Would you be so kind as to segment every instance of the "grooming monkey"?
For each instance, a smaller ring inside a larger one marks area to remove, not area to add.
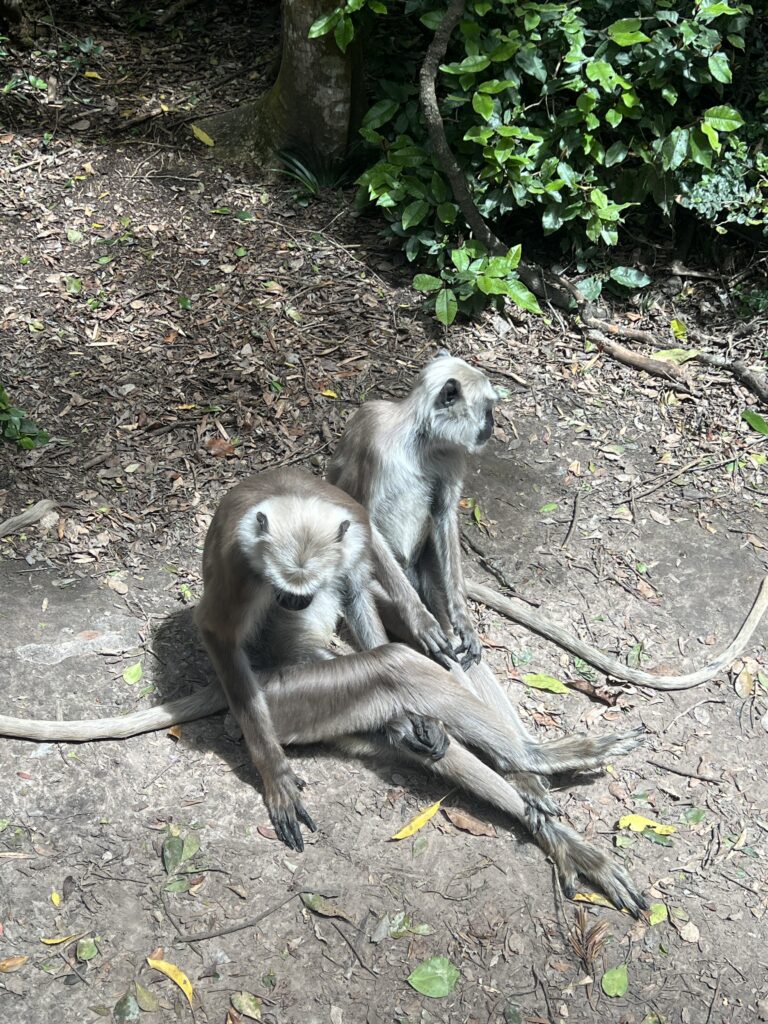
[[[465,682],[475,694],[496,708],[527,742],[532,740],[501,686],[487,666],[481,662],[482,649],[470,619],[463,576],[458,511],[468,457],[483,448],[493,432],[493,409],[498,397],[486,375],[460,359],[441,354],[425,366],[410,393],[401,401],[368,401],[352,415],[328,467],[327,478],[362,504],[369,514],[374,539],[379,534],[445,633],[454,632],[461,643],[456,653],[464,653]],[[389,600],[382,610],[385,623],[401,634],[392,593],[386,593]]]
[[[244,481],[226,495],[209,528],[204,555],[205,594],[195,615],[253,760],[262,773],[267,805],[279,836],[294,848],[302,849],[300,826],[315,827],[300,798],[301,785],[286,759],[282,745],[332,740],[355,751],[379,756],[389,750],[500,808],[532,830],[537,843],[552,857],[570,894],[579,874],[601,888],[617,905],[637,914],[646,904],[623,868],[549,816],[557,810],[546,791],[521,793],[467,748],[482,748],[503,771],[545,773],[589,769],[638,745],[637,733],[596,738],[569,737],[542,744],[527,744],[488,706],[475,698],[447,671],[408,646],[388,643],[373,600],[374,560],[366,512],[338,488],[296,471],[278,470]],[[208,691],[206,697],[187,698],[151,711],[100,722],[34,722],[0,718],[0,732],[29,738],[62,739],[102,738],[152,729],[218,708],[222,701]],[[358,646],[375,648],[334,659],[327,644],[342,614]]]

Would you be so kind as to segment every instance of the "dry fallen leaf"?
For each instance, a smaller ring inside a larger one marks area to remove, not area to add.
[[[427,823],[431,820],[441,807],[442,801],[440,800],[425,809],[414,817],[398,832],[390,838],[394,840],[400,840],[409,837],[417,832]]]
[[[0,973],[11,973],[17,970],[29,960],[29,956],[17,955],[0,960]]]
[[[231,442],[227,441],[220,437],[212,437],[205,443],[205,447],[208,452],[215,457],[228,457],[237,453],[235,447]]]
[[[700,933],[698,928],[692,921],[688,921],[680,930],[679,934],[682,940],[689,943],[695,943],[699,941]]]
[[[475,836],[497,837],[497,833],[494,827],[490,824],[481,821],[470,814],[456,809],[443,808],[443,813],[454,826],[461,830],[469,833]]]
[[[192,985],[185,973],[176,966],[164,960],[147,958],[147,963],[154,969],[164,974],[168,977],[180,988],[187,998],[190,1005],[192,1005],[193,989]]]

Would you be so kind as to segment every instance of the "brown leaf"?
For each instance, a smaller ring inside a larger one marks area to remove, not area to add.
[[[276,840],[277,836],[274,830],[269,826],[257,826],[257,833],[266,839],[272,840]]]
[[[475,836],[497,837],[497,833],[494,827],[490,824],[484,823],[470,814],[457,809],[442,807],[443,813],[454,826],[459,829]]]
[[[24,955],[16,955],[0,960],[0,973],[9,973],[19,970],[29,959],[29,957]]]
[[[173,725],[168,731],[169,737],[175,740],[179,740],[182,735],[182,729],[180,725]]]
[[[229,441],[227,441],[220,437],[212,437],[205,443],[205,447],[209,453],[215,457],[228,457],[236,454],[235,446]]]

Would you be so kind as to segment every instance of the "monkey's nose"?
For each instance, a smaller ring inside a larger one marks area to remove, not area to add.
[[[279,606],[287,610],[298,611],[306,609],[312,601],[314,596],[313,594],[305,595],[298,594],[286,591],[279,591],[276,595],[276,601]]]

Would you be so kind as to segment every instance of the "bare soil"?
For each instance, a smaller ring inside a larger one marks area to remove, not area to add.
[[[290,462],[320,473],[348,414],[366,396],[401,396],[423,361],[444,342],[508,389],[495,437],[467,480],[464,531],[485,556],[466,554],[466,574],[489,582],[488,563],[551,617],[613,654],[671,672],[701,665],[733,637],[766,572],[768,482],[762,440],[740,417],[753,400],[728,377],[698,366],[688,395],[586,349],[577,329],[557,316],[487,315],[441,334],[409,288],[411,271],[379,237],[380,223],[353,215],[350,192],[327,192],[302,206],[285,179],[244,180],[217,170],[173,112],[120,128],[152,101],[194,112],[226,105],[214,85],[256,56],[267,64],[275,24],[197,12],[207,39],[177,25],[151,33],[125,29],[125,4],[116,20],[89,23],[87,31],[102,50],[74,68],[49,53],[14,53],[11,72],[56,80],[53,101],[28,81],[5,95],[0,143],[0,374],[14,401],[53,436],[32,453],[0,446],[0,522],[42,497],[57,500],[58,510],[24,533],[0,540],[0,631],[3,713],[31,717],[99,717],[143,708],[207,682],[211,672],[191,625],[205,529],[224,489],[248,473]],[[329,749],[295,751],[319,831],[298,856],[276,843],[236,729],[225,715],[129,741],[75,745],[0,740],[0,769],[8,787],[0,801],[0,1010],[2,1020],[240,1020],[231,996],[244,991],[260,998],[262,1019],[274,1022],[673,1022],[715,1024],[768,1020],[768,659],[764,623],[748,657],[706,687],[670,695],[620,688],[616,704],[533,689],[522,678],[540,672],[565,681],[592,678],[584,666],[483,608],[475,609],[490,661],[508,684],[527,722],[541,734],[645,726],[642,750],[592,777],[564,780],[558,797],[571,824],[624,860],[663,920],[635,922],[607,907],[563,900],[546,859],[525,834],[485,808],[408,772],[345,761]],[[739,336],[727,277],[704,265],[670,298],[671,248],[661,243],[654,253],[625,253],[622,263],[642,262],[656,282],[642,301],[613,306],[613,317],[654,331],[667,349],[674,317],[758,361],[767,336],[765,318]],[[421,961],[446,956],[461,973],[451,995],[430,1000],[406,982]],[[491,827],[474,836],[440,812],[411,840],[388,840],[413,814],[437,799]],[[193,1010],[173,982],[147,965],[148,956],[178,965],[194,986]],[[617,823],[633,813],[676,828],[669,837],[632,833]],[[57,5],[58,42],[85,37],[83,24]],[[602,989],[605,971],[627,967],[627,994],[610,997]],[[399,937],[391,918],[404,912],[413,928]],[[236,78],[234,101],[260,83]],[[322,894],[326,902],[305,907],[298,892]],[[188,937],[224,929],[228,933],[191,942]]]

